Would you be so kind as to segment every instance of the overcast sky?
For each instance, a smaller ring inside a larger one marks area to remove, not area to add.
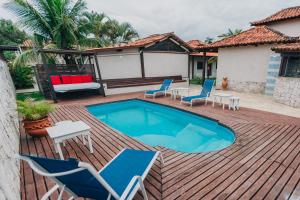
[[[247,1],[243,0],[86,0],[89,10],[93,10],[99,12],[103,12],[111,17],[123,22],[126,21],[132,24],[137,30],[141,37],[156,33],[174,32],[180,37],[185,40],[195,39],[199,39],[203,40],[207,37],[215,37],[225,32],[230,28],[234,29],[237,28],[246,29],[250,27],[249,22],[261,19],[283,8],[300,5],[300,0],[251,0]],[[0,17],[8,19],[14,19],[14,17],[5,10],[2,5],[8,0],[1,0]]]

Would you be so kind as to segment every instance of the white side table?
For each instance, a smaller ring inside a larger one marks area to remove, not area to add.
[[[229,98],[229,102],[230,100],[229,105],[229,110],[232,108],[234,111],[239,109],[239,104],[240,98],[236,96],[233,96]]]
[[[214,107],[215,103],[217,100],[218,98],[219,100],[219,104],[222,105],[224,111],[225,107],[225,101],[224,103],[223,99],[227,99],[233,96],[231,94],[221,93],[217,93],[213,95],[213,102],[212,106]]]
[[[62,151],[60,145],[61,142],[65,145],[64,141],[68,139],[75,138],[78,143],[77,136],[82,136],[82,139],[85,146],[86,144],[86,138],[87,136],[89,147],[90,152],[93,153],[92,140],[91,141],[90,130],[91,129],[88,125],[81,121],[71,122],[73,121],[62,121],[57,123],[56,122],[55,126],[47,128],[46,129],[50,137],[53,140],[56,153],[59,153],[59,155],[62,160],[64,159]]]
[[[178,87],[179,88],[174,88],[170,89],[171,91],[171,98],[174,100],[176,100],[176,98],[180,93],[182,91],[187,91],[188,96],[189,96],[190,88]]]

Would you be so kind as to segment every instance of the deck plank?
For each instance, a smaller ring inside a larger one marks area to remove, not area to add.
[[[163,153],[165,165],[161,165],[160,161],[156,162],[145,182],[149,199],[157,200],[164,199],[216,199],[276,199],[300,199],[300,119],[251,109],[242,108],[236,112],[225,110],[219,107],[212,108],[210,102],[206,107],[202,104],[190,108],[168,98],[146,99],[151,101],[169,105],[215,119],[234,130],[236,137],[235,143],[229,147],[216,152],[204,153],[181,153],[162,147],[151,147],[116,131],[96,119],[84,108],[87,105],[134,98],[143,98],[143,94],[139,93],[116,95],[104,98],[98,97],[93,97],[81,100],[66,100],[58,103],[55,112],[50,116],[53,123],[64,120],[82,120],[90,126],[94,150],[92,155],[88,148],[82,144],[81,137],[78,144],[72,139],[67,141],[66,146],[62,148],[65,158],[73,157],[93,165],[96,169],[100,169],[116,155],[123,148],[158,150]],[[39,199],[54,183],[49,180],[34,173],[27,164],[21,162],[20,172],[21,176],[21,199]],[[20,152],[26,154],[34,154],[51,158],[59,158],[55,151],[50,137],[32,139],[21,130],[20,137]],[[142,199],[140,192],[134,199]],[[51,199],[57,198],[57,191]]]

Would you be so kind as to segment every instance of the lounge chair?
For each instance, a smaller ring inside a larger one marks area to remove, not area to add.
[[[161,156],[160,152],[136,150],[130,149],[124,149],[98,172],[88,163],[81,162],[73,158],[66,160],[62,160],[38,157],[26,155],[18,155],[18,158],[26,161],[35,172],[43,176],[49,177],[57,184],[47,192],[42,198],[42,200],[48,199],[51,195],[51,194],[59,189],[60,191],[58,199],[61,199],[64,191],[66,191],[71,195],[71,199],[78,197],[97,199],[128,199],[128,200],[132,199],[138,190],[141,189],[144,199],[147,199],[147,195],[144,186],[143,181],[159,155]]]
[[[192,106],[194,101],[201,100],[205,100],[205,104],[207,104],[207,100],[210,95],[212,89],[214,84],[214,80],[205,80],[201,93],[199,95],[191,96],[182,97],[180,103],[189,103],[191,107]]]
[[[164,94],[165,96],[167,95],[167,91],[172,83],[173,81],[174,80],[166,79],[165,79],[162,84],[160,88],[161,89],[154,90],[150,90],[146,91],[144,96],[146,97],[147,96],[153,96],[151,97],[155,98],[157,94]]]

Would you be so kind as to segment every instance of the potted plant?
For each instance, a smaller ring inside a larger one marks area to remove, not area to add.
[[[228,86],[228,77],[223,77],[222,84],[222,86],[223,90],[227,90]]]
[[[53,111],[54,107],[53,105],[45,101],[35,101],[29,98],[23,101],[17,101],[18,108],[18,112],[23,116],[23,125],[25,129],[25,132],[31,136],[36,137],[41,137],[47,135],[47,132],[45,128],[49,127],[52,125],[50,120],[49,119],[48,114]]]

